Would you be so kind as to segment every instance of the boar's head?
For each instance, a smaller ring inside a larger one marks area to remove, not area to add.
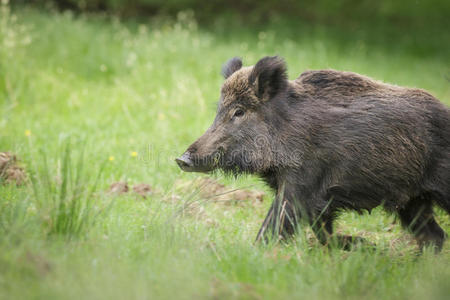
[[[237,174],[242,173],[255,173],[262,172],[272,166],[277,148],[277,135],[280,115],[276,110],[283,106],[274,105],[285,97],[288,85],[286,66],[282,59],[276,56],[261,58],[254,67],[242,67],[242,61],[238,58],[232,58],[224,65],[222,71],[225,81],[221,89],[221,95],[215,119],[213,123],[205,133],[187,149],[183,155],[175,160],[182,170],[193,172],[206,172],[218,169]]]

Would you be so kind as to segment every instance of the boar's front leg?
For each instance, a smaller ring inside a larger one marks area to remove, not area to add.
[[[276,240],[292,236],[295,232],[298,222],[299,215],[293,204],[285,196],[285,188],[283,183],[282,185],[278,190],[277,194],[257,235],[255,242],[263,241],[267,243],[271,237]]]

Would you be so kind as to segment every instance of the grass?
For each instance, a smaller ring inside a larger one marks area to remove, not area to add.
[[[411,239],[390,216],[379,210],[364,216],[346,212],[338,221],[337,231],[364,236],[377,244],[377,251],[363,248],[348,252],[320,247],[306,228],[294,242],[280,245],[256,246],[252,243],[273,195],[255,178],[225,178],[216,173],[216,179],[232,188],[249,187],[267,192],[264,203],[224,204],[203,199],[198,190],[182,188],[203,175],[182,173],[173,161],[212,122],[221,84],[220,67],[223,62],[235,55],[243,56],[245,64],[254,64],[261,56],[277,53],[287,60],[291,80],[307,69],[332,68],[359,72],[390,83],[423,88],[450,105],[449,35],[443,28],[421,29],[413,34],[407,29],[386,30],[382,27],[369,30],[336,28],[283,21],[250,28],[221,19],[207,27],[199,26],[189,12],[180,13],[175,20],[160,18],[142,23],[137,20],[121,21],[115,18],[40,11],[20,7],[13,13],[3,5],[0,24],[0,150],[16,152],[29,174],[30,184],[20,187],[10,185],[0,186],[0,299],[142,299],[227,298],[250,299],[274,298],[343,299],[445,299],[450,293],[450,244],[446,244],[441,255],[435,256],[429,251],[418,257]],[[109,185],[118,181],[150,184],[156,192],[144,199],[132,193],[113,195],[107,192]],[[439,223],[450,233],[450,218],[438,210]]]

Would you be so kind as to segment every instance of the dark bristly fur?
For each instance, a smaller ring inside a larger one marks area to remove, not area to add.
[[[309,222],[320,241],[327,244],[332,234],[332,223],[339,211],[348,209],[360,212],[382,205],[385,209],[398,215],[404,227],[413,232],[421,248],[426,245],[434,245],[437,250],[441,249],[446,235],[436,222],[433,215],[433,205],[438,205],[450,214],[450,109],[423,90],[406,88],[385,84],[355,73],[330,70],[306,71],[293,81],[288,81],[285,62],[277,57],[264,57],[253,67],[243,67],[240,59],[234,58],[225,65],[223,72],[226,80],[222,88],[217,115],[211,127],[184,154],[192,164],[188,171],[208,171],[219,169],[235,174],[252,173],[260,176],[278,193],[260,232],[265,234],[278,232],[276,226],[281,226],[281,236],[287,236],[294,233],[297,224],[301,219]],[[284,217],[279,218],[281,206]]]

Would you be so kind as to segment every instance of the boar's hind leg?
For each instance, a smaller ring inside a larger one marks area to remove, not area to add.
[[[437,223],[433,215],[432,202],[429,196],[424,195],[411,199],[406,206],[399,210],[398,212],[402,225],[413,233],[421,249],[425,246],[430,245],[435,247],[436,252],[439,252],[442,248],[446,235],[442,228]]]
[[[322,217],[315,218],[310,221],[310,224],[313,231],[319,241],[324,245],[328,245],[333,232],[333,224],[334,218],[321,216]]]
[[[366,241],[367,240],[362,237],[347,235],[333,234],[333,228],[332,224],[336,216],[332,215],[330,216],[317,218],[312,222],[311,227],[314,233],[321,244],[329,246],[334,246],[341,249],[346,250],[350,250],[356,246],[363,244],[375,247],[375,245]]]
[[[316,211],[313,215],[313,217],[309,217],[309,222],[314,233],[322,245],[333,246],[346,250],[351,250],[352,248],[361,244],[366,244],[374,247],[375,245],[367,242],[364,238],[356,236],[333,234],[333,223],[337,215],[337,211],[343,208],[351,208],[358,211],[362,209],[351,204],[355,202],[351,197],[350,194],[342,188],[337,186],[333,186],[327,190],[326,195],[321,200],[316,199],[311,203],[321,203],[322,208],[318,209],[316,206]]]

